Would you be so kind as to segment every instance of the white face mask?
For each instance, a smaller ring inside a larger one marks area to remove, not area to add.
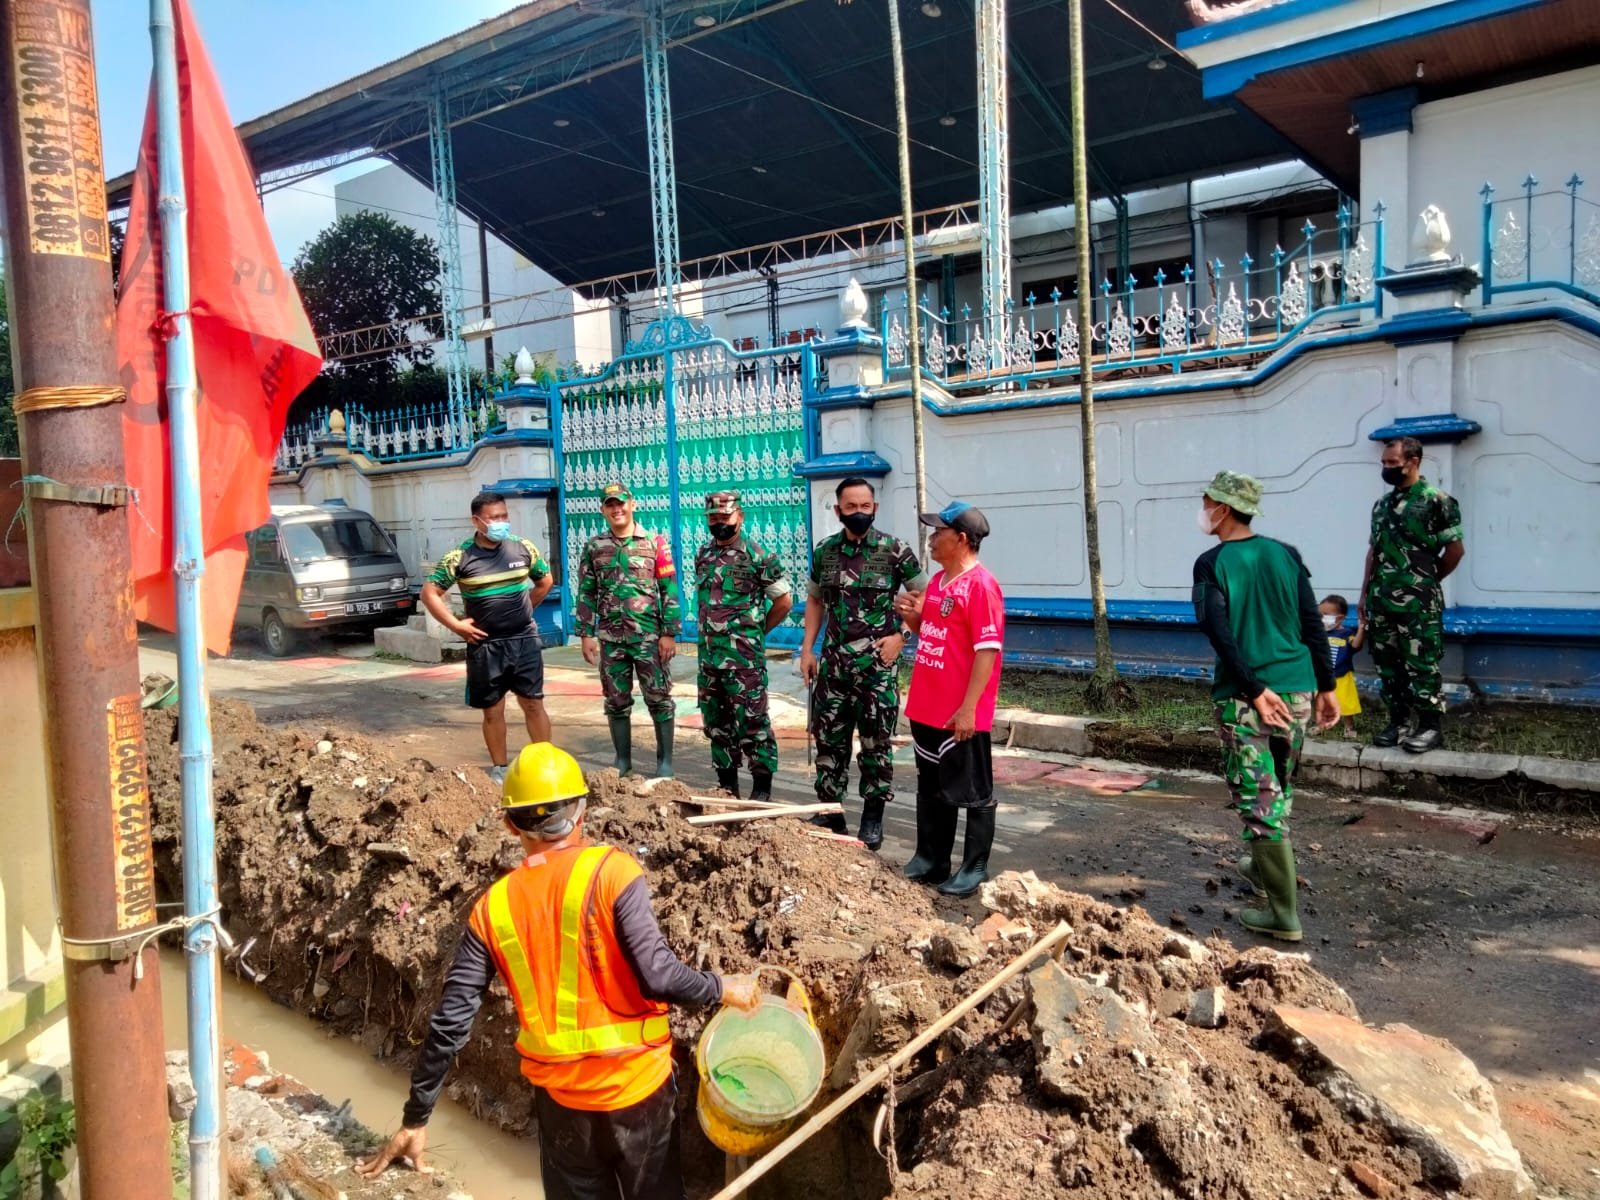
[[[1325,629],[1330,630],[1336,628],[1339,622],[1337,616],[1330,614],[1322,614],[1322,622]]]
[[[1199,530],[1203,535],[1209,536],[1214,535],[1218,519],[1202,505],[1196,514],[1196,523]]]

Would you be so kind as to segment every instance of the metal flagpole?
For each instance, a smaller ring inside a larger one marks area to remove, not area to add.
[[[189,1067],[196,1094],[189,1139],[192,1200],[219,1200],[221,1193],[220,1132],[220,1040],[217,983],[218,898],[212,778],[212,742],[200,592],[204,570],[196,406],[197,382],[190,304],[189,243],[175,38],[171,0],[151,0],[150,23],[156,89],[158,186],[162,257],[163,305],[173,332],[167,344],[166,387],[170,441],[176,585],[177,658],[180,696],[180,753],[182,796],[182,857],[186,935]]]

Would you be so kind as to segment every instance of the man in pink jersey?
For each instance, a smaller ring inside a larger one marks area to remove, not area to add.
[[[916,801],[917,851],[902,873],[909,879],[937,885],[941,894],[971,896],[985,879],[996,826],[990,738],[997,696],[1004,631],[1003,597],[997,581],[978,561],[978,548],[991,529],[982,511],[964,502],[955,500],[938,513],[921,513],[920,521],[933,528],[928,550],[940,567],[923,593],[903,593],[896,610],[918,639],[905,715],[911,723],[918,771]],[[961,869],[951,875],[951,858],[959,812],[968,813]]]

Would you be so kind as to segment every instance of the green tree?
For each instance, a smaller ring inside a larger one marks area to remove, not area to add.
[[[16,415],[12,407],[14,388],[5,275],[0,271],[0,457],[17,457],[20,452]]]
[[[433,241],[383,214],[365,211],[344,215],[299,251],[291,269],[314,331],[321,336],[413,319],[435,336],[442,331],[438,251]],[[325,364],[321,377],[302,396],[296,407],[307,408],[357,403],[383,407],[403,366],[418,367],[432,362],[432,346],[414,345],[399,337],[390,351]]]

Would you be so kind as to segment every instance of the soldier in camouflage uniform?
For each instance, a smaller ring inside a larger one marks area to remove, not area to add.
[[[1389,713],[1389,725],[1372,739],[1375,747],[1399,746],[1415,754],[1442,746],[1441,720],[1444,707],[1440,666],[1443,649],[1443,581],[1465,556],[1459,502],[1421,476],[1422,446],[1414,437],[1387,441],[1382,456],[1382,478],[1393,490],[1378,500],[1372,509],[1370,540],[1362,592],[1361,625],[1380,677],[1382,696]]]
[[[845,528],[815,546],[809,583],[800,669],[807,683],[813,683],[811,730],[817,745],[815,790],[820,803],[842,803],[847,786],[852,733],[859,736],[860,793],[864,804],[858,836],[874,851],[881,843],[884,806],[892,797],[892,739],[899,713],[898,661],[905,644],[904,630],[894,611],[895,594],[900,590],[921,591],[927,583],[913,550],[903,542],[872,527],[877,508],[874,490],[866,479],[849,478],[837,486],[835,510]],[[815,822],[843,834],[849,829],[843,816],[817,817]],[[820,660],[812,651],[825,616],[828,626]]]
[[[1202,532],[1220,541],[1196,560],[1193,570],[1195,618],[1217,655],[1212,693],[1224,756],[1224,773],[1251,852],[1239,869],[1267,905],[1242,911],[1239,920],[1252,931],[1289,941],[1301,941],[1294,859],[1287,826],[1293,799],[1292,778],[1313,710],[1319,726],[1337,724],[1339,717],[1331,659],[1309,573],[1295,548],[1252,532],[1251,523],[1260,510],[1261,483],[1248,475],[1222,470],[1204,492],[1198,520]]]
[[[601,490],[602,510],[611,529],[588,540],[580,557],[573,621],[587,662],[599,665],[606,713],[616,756],[615,765],[620,774],[631,772],[631,729],[632,689],[635,676],[655,726],[657,753],[656,778],[671,778],[675,712],[671,694],[670,662],[675,653],[680,617],[672,552],[665,536],[642,531],[634,522],[635,501],[625,485],[613,482]]]
[[[738,491],[721,491],[705,496],[705,512],[711,538],[697,553],[695,569],[699,651],[698,688],[699,703],[719,785],[738,797],[740,757],[748,759],[752,776],[751,799],[770,800],[773,775],[777,768],[777,747],[768,714],[765,636],[788,616],[794,599],[778,558],[742,535],[743,513]]]

